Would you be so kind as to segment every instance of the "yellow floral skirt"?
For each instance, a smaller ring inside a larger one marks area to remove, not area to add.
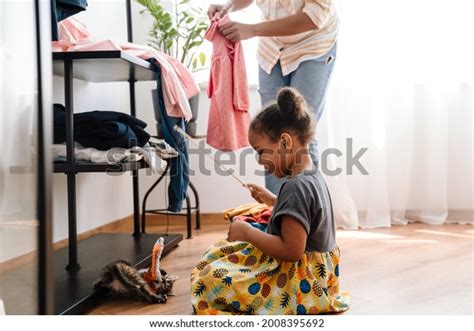
[[[204,255],[202,260],[193,270],[191,276],[192,306],[195,314],[257,314],[261,315],[314,314],[341,312],[349,308],[350,298],[348,294],[339,291],[339,263],[340,253],[338,248],[326,253],[313,252],[304,254],[298,262],[282,262],[274,259],[262,253],[258,248],[247,242],[230,242],[223,240],[210,247]]]

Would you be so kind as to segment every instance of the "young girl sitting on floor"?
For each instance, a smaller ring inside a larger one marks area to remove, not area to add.
[[[192,303],[195,314],[314,314],[346,311],[349,306],[349,295],[339,292],[339,261],[340,253],[335,241],[335,228],[330,194],[317,164],[312,162],[308,149],[314,132],[315,122],[311,114],[307,111],[305,101],[295,89],[284,88],[279,91],[277,103],[271,104],[259,112],[250,125],[249,140],[259,157],[259,163],[278,178],[287,177],[287,181],[283,184],[277,197],[264,188],[253,184],[247,184],[254,199],[274,207],[266,233],[242,221],[234,221],[230,226],[227,239],[211,246],[191,274]]]

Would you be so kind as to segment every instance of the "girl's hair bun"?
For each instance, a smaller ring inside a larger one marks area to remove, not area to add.
[[[280,110],[284,118],[297,118],[301,116],[306,110],[305,100],[302,96],[295,88],[286,87],[279,90],[278,94],[277,103]]]
[[[315,121],[313,116],[308,110],[304,98],[295,88],[285,87],[278,91],[277,102],[273,102],[267,105],[255,116],[250,125],[250,131],[267,134],[274,142],[279,140],[282,132],[288,132],[295,135],[299,138],[300,142],[305,144],[310,142],[314,135],[315,125]]]

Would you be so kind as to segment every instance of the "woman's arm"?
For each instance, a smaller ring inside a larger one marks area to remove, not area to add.
[[[281,236],[271,235],[253,227],[245,221],[236,221],[232,223],[229,229],[228,240],[247,241],[255,246],[267,255],[282,261],[292,262],[296,262],[303,256],[306,246],[307,234],[305,228],[294,218],[290,216],[284,216],[281,222]]]
[[[302,12],[287,17],[275,20],[262,22],[255,24],[246,24],[235,22],[230,22],[222,25],[219,29],[222,34],[229,40],[236,43],[236,42],[258,36],[264,37],[267,36],[286,36],[300,33],[316,29],[317,27],[307,14]]]
[[[267,21],[255,24],[255,36],[286,36],[300,33],[316,29],[317,27],[306,13],[302,12],[284,18],[270,21]]]

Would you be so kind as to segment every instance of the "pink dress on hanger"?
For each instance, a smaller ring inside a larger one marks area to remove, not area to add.
[[[226,16],[220,20],[212,18],[211,25],[205,35],[205,38],[213,43],[213,50],[211,64],[210,76],[207,93],[209,98],[211,98],[207,135],[207,143],[214,148],[224,151],[230,151],[249,146],[248,137],[248,132],[250,120],[249,109],[249,95],[243,50],[240,42],[236,43],[227,40],[217,29],[219,25],[226,23],[231,20]]]

